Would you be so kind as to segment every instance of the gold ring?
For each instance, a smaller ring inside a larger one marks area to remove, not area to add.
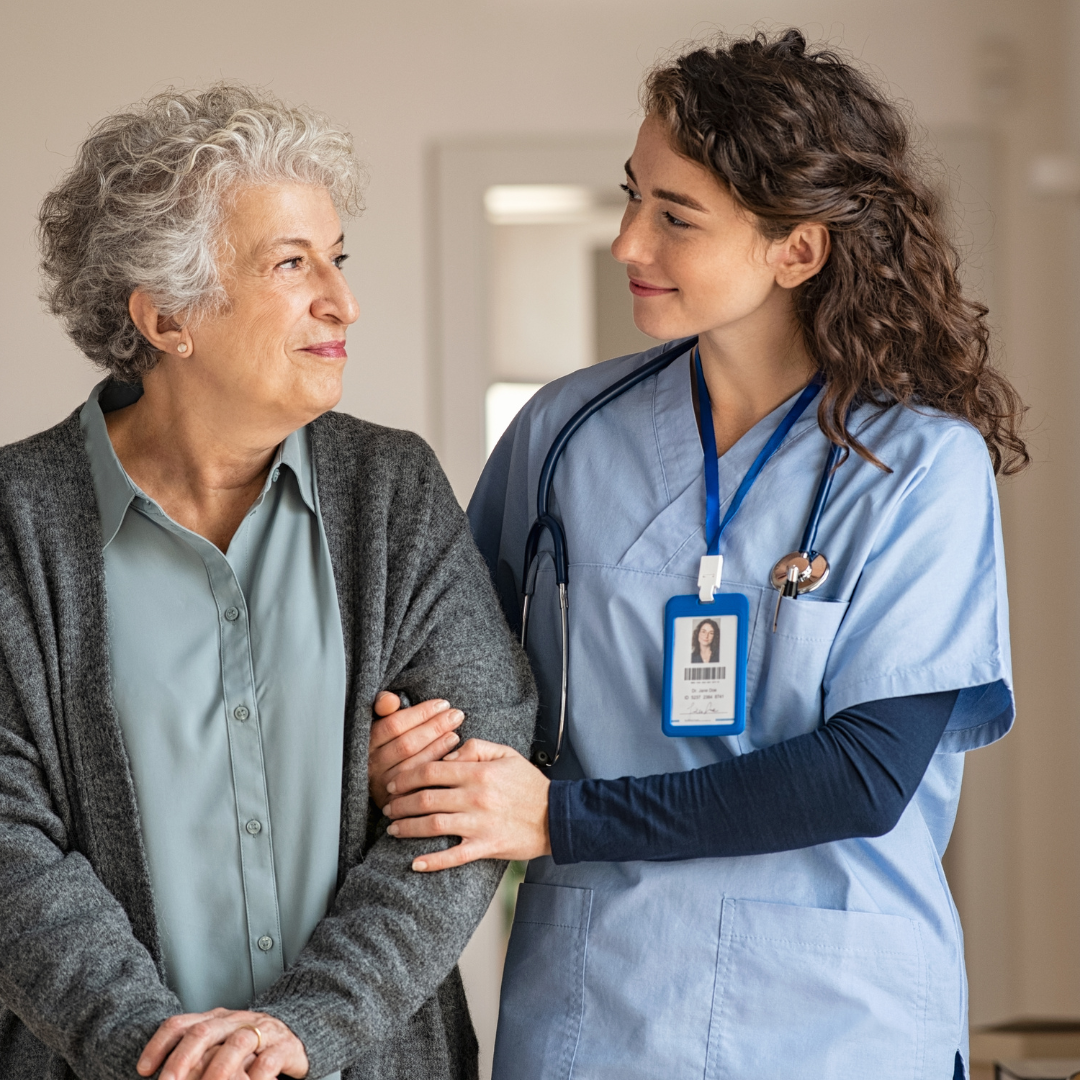
[[[257,1056],[261,1051],[262,1039],[261,1033],[258,1027],[250,1024],[244,1024],[246,1025],[241,1025],[240,1030],[246,1029],[251,1030],[257,1035],[257,1045],[254,1052]]]

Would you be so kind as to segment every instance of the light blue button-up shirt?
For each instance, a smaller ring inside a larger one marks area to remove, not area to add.
[[[292,434],[281,445],[262,491],[223,554],[213,543],[176,523],[130,480],[113,451],[99,398],[106,382],[94,389],[81,415],[102,526],[113,693],[134,780],[169,983],[187,1011],[245,1007],[293,962],[333,900],[337,876],[345,693],[345,657],[339,609],[306,428]]]

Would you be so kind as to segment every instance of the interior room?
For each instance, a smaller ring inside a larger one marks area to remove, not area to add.
[[[58,422],[80,406],[101,376],[40,304],[35,229],[38,206],[96,120],[167,86],[201,86],[222,78],[244,81],[322,110],[351,129],[368,178],[362,216],[347,225],[348,279],[360,305],[340,409],[368,420],[416,432],[430,443],[464,505],[500,433],[535,390],[566,373],[653,345],[634,325],[624,269],[610,254],[625,202],[619,186],[641,117],[637,95],[644,70],[687,43],[716,33],[791,26],[848,51],[908,109],[940,189],[947,197],[967,288],[989,306],[997,361],[1024,396],[1033,465],[998,485],[1006,550],[1017,717],[1007,739],[968,755],[957,823],[943,863],[963,924],[970,992],[973,1076],[990,1076],[993,1060],[1080,1056],[1080,614],[1073,612],[1071,552],[1080,522],[1080,489],[1072,472],[1080,455],[1080,363],[1076,287],[1080,241],[1080,2],[1073,0],[675,0],[314,0],[302,6],[280,0],[191,0],[180,8],[155,0],[8,4],[0,48],[3,95],[0,230],[8,256],[0,267],[4,391],[0,396],[0,442],[15,442]],[[503,956],[519,868],[513,868],[461,962],[487,1076],[490,1072]]]

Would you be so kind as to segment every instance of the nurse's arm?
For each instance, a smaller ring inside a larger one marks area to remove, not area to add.
[[[429,872],[457,866],[479,859],[527,860],[551,853],[548,814],[549,779],[519,753],[506,745],[472,739],[442,760],[403,770],[386,785],[392,797],[383,812],[393,820],[387,831],[398,837],[460,836],[460,844],[416,858],[411,865],[415,871]]]

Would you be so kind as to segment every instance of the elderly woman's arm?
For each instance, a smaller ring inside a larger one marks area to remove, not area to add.
[[[136,938],[125,910],[74,846],[51,794],[58,786],[27,719],[10,665],[19,667],[25,684],[37,659],[29,647],[19,657],[0,656],[0,1003],[0,1037],[5,1036],[11,1009],[40,1041],[57,1050],[83,1080],[123,1080],[129,1078],[145,1041],[163,1019],[181,1010],[177,997],[162,984],[151,955]],[[18,1040],[8,1046],[6,1062],[20,1061],[25,1069],[17,1075],[37,1076],[42,1063],[28,1042],[20,1053]],[[15,623],[11,602],[0,604],[0,617]]]
[[[314,1078],[364,1059],[364,1049],[406,1022],[446,979],[494,894],[505,864],[485,861],[437,875],[418,874],[410,868],[414,857],[431,849],[431,841],[399,841],[385,834],[386,820],[380,822],[374,844],[345,877],[330,914],[322,920],[295,964],[253,1006],[284,1021],[303,1040]],[[386,597],[380,605],[387,686],[406,692],[413,702],[442,697],[464,712],[461,738],[479,737],[527,751],[533,732],[537,699],[527,661],[506,627],[484,563],[474,545],[466,520],[431,450],[416,437],[395,436],[406,441],[399,465],[403,488],[395,491],[387,524]],[[349,779],[349,783],[363,782],[365,804],[367,776]]]

